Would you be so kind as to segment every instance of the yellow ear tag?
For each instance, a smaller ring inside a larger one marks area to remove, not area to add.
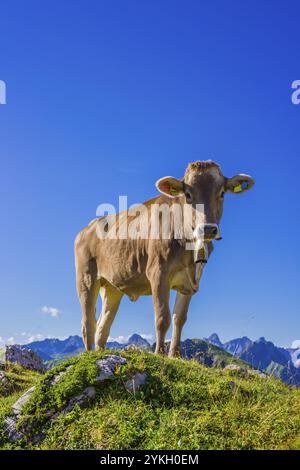
[[[170,189],[170,194],[173,196],[178,196],[179,195],[179,191],[175,189]]]
[[[238,184],[240,185],[235,186],[233,190],[234,193],[238,193],[243,191],[241,184]]]

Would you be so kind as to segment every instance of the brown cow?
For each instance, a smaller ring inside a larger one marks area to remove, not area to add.
[[[169,293],[170,289],[177,290],[177,295],[173,315],[173,331],[169,355],[174,356],[180,354],[180,341],[182,329],[187,317],[187,312],[192,295],[197,291],[204,264],[213,249],[212,240],[220,239],[219,225],[223,209],[223,201],[225,192],[240,193],[250,189],[255,182],[250,176],[243,174],[230,178],[224,177],[218,165],[210,160],[190,163],[182,180],[171,177],[163,177],[155,183],[162,195],[148,201],[133,214],[129,211],[121,213],[116,217],[108,216],[94,220],[78,234],[75,243],[77,289],[82,311],[82,332],[86,350],[91,350],[94,342],[96,349],[104,348],[122,297],[125,293],[132,301],[143,295],[152,295],[155,313],[156,341],[156,353],[163,353],[166,333],[170,325]],[[188,204],[193,212],[193,222],[198,211],[199,203],[203,209],[201,223],[192,227],[192,237],[181,233],[181,237],[176,234],[174,207],[184,209]],[[162,222],[161,207],[171,209],[167,237],[163,233],[161,226],[153,237],[153,227],[152,210],[159,206],[158,224]],[[102,299],[102,310],[98,323],[96,319],[96,303],[99,291]],[[200,240],[198,248],[187,249],[187,243]],[[128,237],[129,227],[137,229],[138,236]]]

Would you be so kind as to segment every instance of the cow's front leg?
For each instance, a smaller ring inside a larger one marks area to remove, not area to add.
[[[169,305],[169,288],[166,276],[161,275],[157,274],[153,274],[150,278],[152,293],[155,315],[156,339],[156,346],[155,353],[164,354],[165,352],[165,339],[167,331],[169,328],[171,320]]]
[[[177,292],[176,298],[173,315],[173,327],[172,338],[169,352],[169,356],[172,357],[180,356],[180,344],[182,329],[186,321],[188,309],[192,295],[184,295],[179,292]]]

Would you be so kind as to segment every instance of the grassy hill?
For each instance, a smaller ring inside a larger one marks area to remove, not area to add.
[[[197,359],[197,362],[208,367],[214,367],[223,368],[229,364],[235,364],[244,367],[251,368],[251,366],[240,359],[234,356],[223,349],[213,344],[201,339],[187,339],[181,343],[181,356],[185,359]]]
[[[0,363],[5,361],[5,348],[0,348]]]
[[[208,368],[192,360],[170,359],[145,352],[122,351],[121,355],[127,359],[127,364],[116,368],[114,376],[102,382],[97,382],[98,369],[95,361],[113,352],[85,353],[64,362],[42,376],[11,365],[7,373],[15,387],[11,395],[0,399],[0,448],[5,449],[13,448],[62,449],[266,449],[300,448],[300,390],[286,386],[278,380],[214,368]],[[37,384],[34,393],[22,410],[21,425],[27,429],[26,437],[15,443],[10,443],[4,430],[4,417],[8,415],[15,400],[33,384]],[[61,413],[71,398],[92,384],[96,389],[96,397],[91,405],[82,409],[77,405],[68,413]],[[135,393],[127,391],[125,383],[137,372],[147,372],[147,382]],[[49,383],[56,374],[64,370],[72,365],[56,384],[50,387]],[[49,410],[56,413],[55,419],[49,420]]]

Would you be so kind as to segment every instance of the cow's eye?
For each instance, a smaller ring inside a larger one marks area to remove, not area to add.
[[[225,198],[224,197],[225,192],[223,190],[220,195],[221,199]]]
[[[188,192],[186,192],[185,196],[186,194],[186,201],[189,203],[193,202],[192,201],[192,195]]]

